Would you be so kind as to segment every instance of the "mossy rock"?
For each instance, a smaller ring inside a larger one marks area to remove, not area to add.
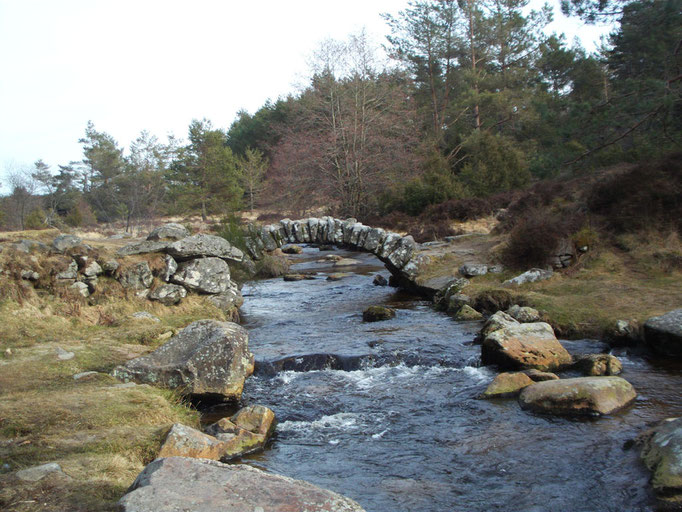
[[[363,313],[363,320],[367,322],[372,322],[388,320],[393,318],[397,315],[394,309],[383,306],[378,306],[374,305],[367,308]]]
[[[463,305],[455,315],[455,320],[466,321],[479,321],[483,319],[483,315],[468,305]]]

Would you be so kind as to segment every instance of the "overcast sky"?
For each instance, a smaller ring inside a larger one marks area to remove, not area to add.
[[[108,132],[125,148],[144,128],[162,139],[170,132],[184,138],[191,119],[207,117],[216,127],[228,128],[241,108],[253,113],[266,101],[294,91],[307,74],[306,58],[325,37],[343,38],[363,27],[381,44],[388,30],[379,13],[396,13],[407,5],[407,0],[345,0],[337,2],[314,0],[256,0],[249,2],[221,0],[0,0],[0,183],[6,171],[32,165],[40,157],[56,171],[57,165],[83,158],[78,139],[83,136],[87,121],[92,120],[98,130]],[[552,30],[566,33],[569,42],[578,35],[586,49],[593,50],[605,27],[582,27],[578,20],[567,20],[559,13],[558,0],[551,0],[556,15]],[[542,5],[542,0],[532,0],[533,5]]]

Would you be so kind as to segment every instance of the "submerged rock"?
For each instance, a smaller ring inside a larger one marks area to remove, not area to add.
[[[529,376],[522,372],[506,372],[498,375],[482,394],[480,398],[502,398],[516,396],[526,387],[535,383]]]
[[[373,279],[373,285],[376,286],[387,286],[388,282],[385,277],[380,274],[376,274]]]
[[[482,347],[482,361],[484,365],[495,364],[504,369],[528,369],[533,368],[544,371],[556,369],[571,363],[572,357],[556,338],[550,325],[543,322],[516,324],[496,330],[485,337]]]
[[[598,416],[612,413],[628,405],[635,400],[637,395],[632,385],[621,377],[582,377],[576,378],[539,382],[525,388],[520,395],[519,400],[522,408],[535,412],[558,415],[583,415]]]
[[[240,398],[245,380],[254,370],[254,357],[248,350],[248,334],[246,330],[235,323],[210,320],[199,320],[187,326],[168,342],[152,353],[132,360],[114,370],[114,376],[126,381],[132,380],[141,383],[148,383],[179,390],[187,394],[204,395],[218,395],[224,399],[235,400]]]
[[[121,512],[180,512],[184,511],[201,512],[232,511],[303,512],[365,512],[357,503],[338,494],[320,488],[306,482],[265,472],[246,465],[229,465],[209,460],[179,457],[160,458],[148,465],[137,478],[119,504]]]
[[[661,316],[649,318],[643,326],[645,342],[656,352],[662,355],[674,357],[682,357],[682,308],[671,311]]]
[[[395,317],[396,313],[394,309],[383,306],[374,305],[376,306],[369,306],[363,313],[363,321],[368,322],[372,322],[388,320]]]
[[[660,423],[639,437],[639,441],[642,445],[641,458],[652,474],[651,482],[656,492],[667,501],[678,505],[682,504],[682,418],[669,418]]]
[[[328,275],[326,280],[329,281],[339,281],[352,275],[351,273],[341,272],[339,273],[333,273]]]
[[[308,280],[314,280],[316,276],[309,274],[296,273],[294,274],[286,274],[283,276],[283,280],[291,282],[295,281]]]
[[[590,354],[578,356],[573,366],[576,369],[589,376],[612,376],[619,375],[622,371],[622,364],[618,358],[609,354]]]

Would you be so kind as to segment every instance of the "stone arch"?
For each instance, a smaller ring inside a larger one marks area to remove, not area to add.
[[[252,257],[257,258],[265,251],[271,251],[288,243],[334,244],[360,251],[370,252],[380,259],[391,273],[398,278],[398,282],[413,282],[417,272],[417,245],[412,236],[403,236],[397,233],[364,225],[353,218],[344,220],[327,216],[319,218],[314,217],[298,220],[284,219],[276,223],[260,227],[250,226],[251,235],[247,241],[248,250]]]

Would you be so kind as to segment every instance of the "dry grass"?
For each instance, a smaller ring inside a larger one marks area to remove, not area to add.
[[[160,335],[177,331],[192,321],[203,318],[225,319],[225,315],[200,296],[189,296],[178,306],[168,307],[127,294],[112,280],[100,279],[100,289],[112,288],[87,299],[66,293],[56,295],[1,277],[6,286],[16,289],[28,286],[21,301],[13,300],[14,291],[0,302],[0,465],[9,464],[9,471],[0,471],[0,509],[18,511],[47,510],[115,510],[115,504],[143,467],[154,458],[169,427],[176,422],[198,426],[198,414],[172,392],[143,385],[130,388],[115,387],[120,383],[108,374],[117,365],[157,347],[164,341]],[[58,462],[70,479],[48,478],[36,483],[19,482],[13,475],[16,470],[49,462]],[[136,311],[147,311],[159,318],[160,322],[131,319]],[[83,380],[74,380],[74,374],[93,370],[100,373]],[[58,355],[64,351],[73,352],[73,359],[61,360]]]

